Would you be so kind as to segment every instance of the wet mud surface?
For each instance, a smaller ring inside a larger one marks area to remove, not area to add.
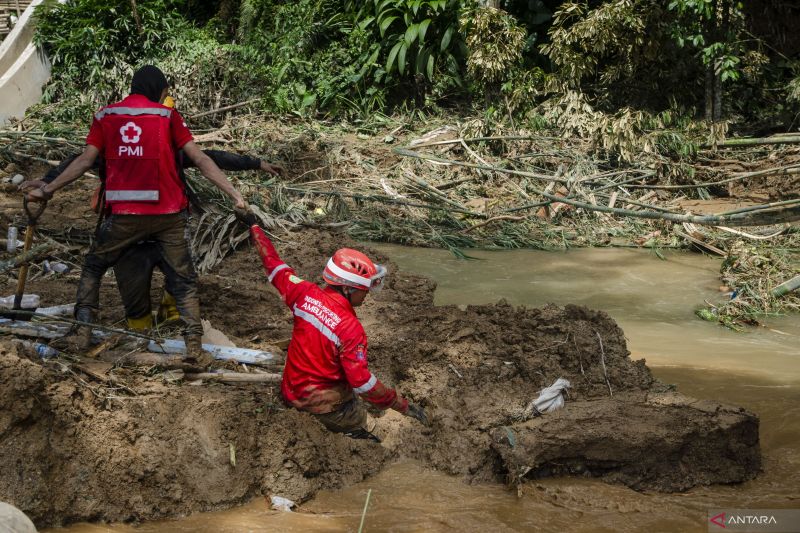
[[[138,521],[234,506],[261,494],[277,494],[303,502],[322,489],[351,485],[378,472],[387,462],[406,457],[474,483],[501,481],[513,485],[527,479],[565,475],[595,477],[641,490],[681,491],[697,485],[738,482],[753,478],[761,468],[757,416],[740,408],[686,398],[655,380],[643,361],[631,361],[622,330],[607,314],[580,306],[528,308],[500,304],[463,307],[433,307],[434,282],[393,268],[388,258],[373,254],[390,265],[389,285],[358,310],[370,338],[370,367],[376,375],[425,407],[433,423],[427,428],[392,411],[377,418],[377,433],[384,439],[383,446],[328,433],[311,416],[283,407],[277,386],[167,383],[155,369],[118,368],[111,373],[130,390],[103,388],[69,364],[43,363],[6,339],[0,339],[0,498],[24,510],[40,527],[83,520]],[[255,251],[244,245],[211,273],[201,277],[201,299],[205,318],[241,346],[277,350],[291,334],[291,314],[266,281]],[[341,234],[306,229],[276,238],[278,250],[303,278],[318,281],[323,262],[336,248],[353,244]],[[564,410],[526,421],[519,418],[523,407],[560,376],[573,383]],[[35,279],[30,284],[48,306],[73,300],[76,273],[66,276]],[[104,282],[102,320],[110,324],[124,317],[112,276]],[[3,294],[13,290],[10,278],[4,282]]]

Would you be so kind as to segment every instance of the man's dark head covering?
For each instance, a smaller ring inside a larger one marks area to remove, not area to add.
[[[131,86],[131,94],[137,94],[142,95],[154,102],[159,102],[163,90],[169,87],[167,79],[161,70],[154,66],[150,65],[146,65],[137,70],[133,76]]]

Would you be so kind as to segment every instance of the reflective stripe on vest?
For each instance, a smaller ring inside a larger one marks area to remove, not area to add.
[[[100,120],[105,116],[111,114],[137,116],[147,114],[161,116],[166,118],[170,118],[172,113],[171,109],[157,108],[143,108],[121,107],[108,107],[101,110],[95,114],[95,119]]]
[[[301,309],[295,304],[293,307],[293,314],[309,323],[325,337],[334,343],[337,347],[341,347],[341,342],[338,336],[329,328],[316,316]]]
[[[118,201],[159,201],[159,190],[108,190],[106,193],[106,200],[111,202]]]

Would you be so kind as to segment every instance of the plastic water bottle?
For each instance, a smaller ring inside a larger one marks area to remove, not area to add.
[[[69,271],[69,266],[63,263],[59,262],[54,262],[52,263],[47,260],[43,261],[43,267],[46,273],[64,273]]]
[[[60,352],[57,350],[45,344],[36,342],[38,343],[25,342],[23,345],[34,350],[38,356],[42,359],[47,359],[58,356]]]
[[[64,305],[50,306],[52,307],[37,308],[36,313],[50,316],[71,315],[74,313],[74,304],[62,304]]]
[[[23,294],[20,307],[23,309],[34,309],[40,306],[40,296],[36,294]],[[14,304],[14,295],[4,297],[0,297],[0,307],[12,308]]]
[[[9,226],[7,233],[7,252],[12,253],[16,251],[17,245],[18,229],[14,226]]]

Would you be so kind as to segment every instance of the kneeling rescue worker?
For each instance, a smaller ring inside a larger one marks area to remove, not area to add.
[[[426,425],[428,421],[423,409],[413,404],[393,389],[386,386],[369,371],[367,364],[367,336],[353,309],[363,303],[369,291],[381,289],[386,272],[384,267],[374,264],[364,253],[345,248],[338,250],[328,262],[323,272],[325,288],[297,277],[294,270],[281,260],[272,243],[259,226],[254,214],[237,212],[248,226],[268,277],[294,315],[294,324],[281,386],[282,398],[289,405],[312,414],[331,431],[342,433],[354,438],[366,438],[381,442],[366,429],[367,414],[364,405],[356,399],[357,394],[381,410],[391,408]]]

